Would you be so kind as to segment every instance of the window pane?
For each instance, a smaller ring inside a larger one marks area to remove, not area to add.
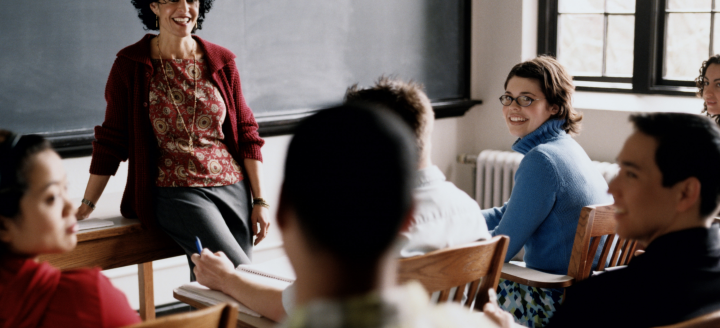
[[[668,0],[667,4],[667,8],[671,10],[695,10],[710,11],[712,7],[712,0]]]
[[[716,54],[720,53],[720,14],[715,14],[714,16],[715,24],[714,22],[713,42],[714,50],[713,48],[712,54]]]
[[[607,13],[635,13],[635,8],[636,0],[607,0]]]
[[[604,12],[604,0],[559,0],[558,9],[559,13],[597,13]]]
[[[634,16],[626,15],[609,15],[608,20],[607,37],[606,76],[632,76],[633,70],[634,29]]]
[[[686,14],[672,13],[667,15],[666,43],[665,47],[664,66],[663,78],[678,80],[691,80],[697,76],[697,70],[700,66],[703,60],[707,59],[709,50],[710,28],[710,14]]]
[[[601,14],[564,14],[558,16],[558,40],[558,59],[569,71],[571,75],[586,76],[600,76],[602,72],[603,30],[603,24],[604,16]]]

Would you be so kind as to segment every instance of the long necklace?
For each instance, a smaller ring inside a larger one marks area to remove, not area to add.
[[[162,58],[162,53],[159,46],[159,34],[156,43],[160,57],[161,69],[163,73],[167,86],[167,90],[168,96],[171,100],[186,131],[188,135],[189,140],[188,141],[189,151],[192,152],[194,151],[192,133],[187,127],[176,102],[172,94],[171,88],[169,83]],[[195,114],[197,111],[197,72],[196,53],[197,43],[193,52],[194,66],[195,70],[193,74],[194,90],[194,97],[193,114],[191,123],[191,127],[194,131],[193,125],[195,120]]]

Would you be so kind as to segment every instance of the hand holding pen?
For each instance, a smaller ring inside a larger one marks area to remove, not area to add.
[[[201,256],[202,254],[202,244],[199,238],[199,237],[196,236],[196,240],[195,242],[198,254]]]

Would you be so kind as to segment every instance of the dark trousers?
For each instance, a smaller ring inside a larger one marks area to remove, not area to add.
[[[251,263],[251,255],[253,239],[251,224],[250,194],[244,180],[232,185],[215,187],[156,187],[154,192],[156,213],[156,217],[161,228],[184,249],[187,255],[191,273],[191,281],[195,281],[195,276],[193,272],[194,265],[190,259],[190,255],[198,252],[195,243],[195,236],[199,237],[203,246],[213,252],[223,251],[235,265]]]

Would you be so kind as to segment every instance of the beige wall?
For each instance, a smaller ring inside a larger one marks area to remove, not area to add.
[[[462,118],[457,119],[457,150],[462,153],[478,153],[485,149],[510,150],[515,139],[508,134],[501,112],[501,106],[497,98],[504,92],[503,85],[507,74],[513,65],[536,56],[538,0],[473,0],[472,69],[472,95],[474,99],[481,99],[485,103],[475,107]],[[584,116],[581,134],[575,138],[593,160],[613,162],[626,137],[632,133],[632,128],[628,122],[628,115],[640,111],[674,111],[699,113],[703,102],[699,99],[691,97],[635,95],[629,94],[612,94],[585,92],[577,92],[574,97],[574,105]]]
[[[484,100],[484,104],[474,107],[464,117],[443,119],[436,121],[433,137],[433,162],[453,181],[463,190],[469,191],[472,185],[466,168],[456,164],[454,159],[458,153],[478,153],[485,149],[509,150],[514,140],[508,133],[501,114],[501,107],[497,99],[504,91],[503,84],[506,74],[514,64],[535,56],[536,50],[537,0],[473,0],[472,71],[472,98]],[[584,114],[583,132],[576,140],[583,146],[592,159],[603,161],[613,161],[624,140],[632,131],[626,119],[632,111],[654,109],[666,110],[687,109],[698,111],[701,101],[685,97],[622,96],[581,93],[576,98],[576,105]],[[267,137],[263,152],[265,167],[265,194],[271,204],[272,228],[269,237],[255,249],[255,260],[276,256],[281,241],[274,218],[283,172],[283,162],[291,136]],[[171,289],[188,280],[188,271],[183,257],[158,262],[155,267],[161,270],[155,274],[157,304],[172,302]],[[69,173],[71,195],[81,198],[88,176],[89,158],[64,160],[65,166]],[[120,288],[124,290],[135,305],[136,286],[135,267],[105,271]],[[123,166],[117,176],[111,180],[108,190],[118,192],[123,190],[128,169]]]

